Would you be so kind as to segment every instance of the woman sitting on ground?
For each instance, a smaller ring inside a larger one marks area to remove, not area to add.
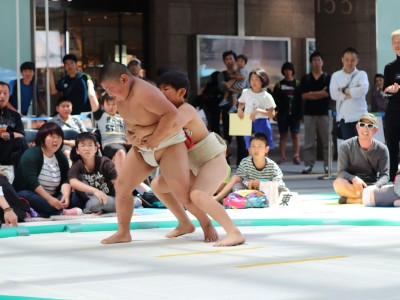
[[[49,122],[41,126],[37,133],[36,142],[36,146],[29,149],[23,154],[13,182],[14,187],[18,192],[19,196],[26,199],[34,210],[42,217],[48,217],[52,215],[73,215],[82,214],[83,202],[71,191],[71,187],[68,181],[68,176],[69,166],[68,161],[64,154],[60,150],[63,144],[64,134],[60,126],[53,122]]]

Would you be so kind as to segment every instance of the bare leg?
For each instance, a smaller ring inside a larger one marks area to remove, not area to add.
[[[183,143],[171,146],[163,150],[162,157],[160,161],[160,168],[167,184],[175,199],[178,199],[187,208],[190,213],[194,215],[199,222],[204,232],[205,237],[205,241],[214,241],[218,239],[218,236],[211,222],[206,213],[193,203],[190,200],[189,194],[190,184],[189,177],[190,179],[188,163],[187,150],[185,145]]]
[[[281,160],[285,161],[286,159],[286,147],[287,133],[280,133],[279,144],[280,154],[281,156]]]
[[[230,218],[224,208],[218,203],[212,199],[211,195],[212,195],[226,176],[226,162],[222,153],[213,159],[208,161],[202,165],[200,171],[195,180],[192,186],[190,195],[191,199],[196,204],[215,220],[225,229],[227,236],[221,241],[215,244],[214,246],[233,246],[245,243],[245,238]],[[213,174],[212,178],[209,174]]]
[[[297,133],[293,133],[291,134],[293,146],[293,151],[294,157],[299,157],[300,147],[300,135]]]
[[[219,201],[224,199],[228,194],[232,192],[233,187],[236,183],[240,183],[242,181],[240,177],[236,175],[233,175],[230,180],[217,195],[214,196],[213,199]]]
[[[355,190],[353,185],[347,180],[342,178],[336,178],[333,183],[333,187],[335,191],[339,196],[343,196],[352,199],[361,199],[362,195],[362,194]]]
[[[130,232],[130,225],[134,207],[132,196],[133,189],[141,182],[155,169],[146,163],[141,156],[136,150],[136,148],[132,148],[127,155],[124,163],[116,181],[115,187],[116,195],[116,208],[118,223],[118,229],[116,233],[109,237],[101,241],[101,243],[106,244],[129,242],[132,240]],[[132,166],[136,166],[134,172],[132,172]]]
[[[173,195],[169,190],[168,186],[162,176],[158,176],[152,180],[152,188],[153,192],[173,214],[177,218],[178,222],[178,226],[165,236],[168,238],[172,238],[180,236],[186,234],[191,233],[195,231],[195,227],[186,213],[181,203],[176,200]]]
[[[394,201],[394,205],[395,207],[399,207],[400,205],[400,199],[398,199]]]
[[[126,157],[126,154],[124,150],[120,149],[115,154],[112,160],[114,162],[117,173],[119,173],[122,168],[123,163]]]

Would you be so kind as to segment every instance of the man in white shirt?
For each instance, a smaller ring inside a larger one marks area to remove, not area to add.
[[[368,77],[365,71],[359,70],[356,67],[359,61],[357,50],[351,47],[347,47],[342,53],[342,58],[343,68],[332,75],[330,83],[330,94],[332,99],[336,101],[336,109],[337,113],[336,117],[341,135],[342,139],[346,140],[357,135],[356,125],[359,119],[359,117],[368,111],[366,97],[369,87]]]

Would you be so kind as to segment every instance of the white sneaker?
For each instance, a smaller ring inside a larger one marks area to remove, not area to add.
[[[71,215],[69,216],[83,215],[83,213],[82,209],[81,209],[77,207],[73,207],[75,208],[68,209],[64,209],[62,213],[62,215]]]

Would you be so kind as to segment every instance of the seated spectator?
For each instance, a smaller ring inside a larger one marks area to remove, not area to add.
[[[9,226],[18,226],[18,222],[22,222],[26,216],[26,213],[29,212],[29,205],[21,200],[19,198],[16,192],[5,176],[0,171],[0,208],[1,206],[0,215],[0,224],[3,223]]]
[[[14,179],[13,186],[17,191],[19,196],[26,199],[34,210],[42,217],[48,217],[52,215],[76,215],[82,213],[83,204],[77,196],[71,191],[71,187],[68,181],[69,164],[67,159],[60,149],[62,145],[64,134],[60,126],[53,122],[48,122],[39,128],[36,138],[36,146],[30,148],[23,154]]]
[[[400,207],[400,176],[397,174],[395,184],[388,184],[381,187],[377,187],[376,185],[372,185],[367,187],[363,189],[362,198],[362,203],[367,207]]]
[[[268,153],[269,149],[267,136],[264,133],[258,132],[252,135],[250,139],[249,156],[243,159],[240,163],[237,170],[236,175],[232,176],[227,185],[213,198],[218,201],[222,201],[232,190],[253,189],[260,190],[260,179],[277,182],[279,192],[288,191],[283,180],[283,173],[277,164],[266,156]]]
[[[76,151],[79,157],[73,164],[68,174],[68,178],[72,187],[85,203],[83,213],[94,213],[99,214],[104,213],[112,213],[116,211],[115,204],[115,195],[114,184],[117,177],[117,173],[114,165],[111,160],[106,157],[102,157],[96,156],[97,146],[97,141],[94,135],[86,132],[78,134],[75,140],[76,146]]]
[[[92,80],[87,80],[89,98],[94,118],[96,121],[96,126],[100,133],[102,149],[103,155],[107,157],[113,161],[118,172],[120,170],[127,153],[131,147],[131,145],[127,143],[124,121],[117,111],[117,104],[115,98],[110,96],[106,93],[103,94],[102,99],[102,108],[101,108],[95,92]]]
[[[333,183],[334,189],[339,196],[339,204],[345,204],[362,203],[363,190],[369,185],[373,185],[379,188],[388,183],[389,179],[389,155],[388,148],[383,144],[372,138],[378,131],[378,123],[377,118],[372,114],[368,113],[362,115],[356,125],[358,136],[349,139],[341,144],[338,153],[338,177]]]
[[[72,102],[68,99],[64,97],[60,97],[57,102],[56,107],[57,115],[53,117],[50,121],[56,123],[64,130],[73,130],[79,133],[84,132],[88,132],[85,126],[79,117],[71,115],[72,111]],[[70,156],[71,148],[75,145],[75,141],[73,140],[64,140],[63,143],[62,151],[69,160]]]
[[[12,165],[16,168],[22,153],[29,148],[24,138],[25,133],[23,124],[19,113],[12,110],[7,107],[10,96],[10,91],[9,86],[7,83],[0,81],[0,150],[0,165]]]
[[[44,124],[47,122],[47,116],[43,114],[39,114],[41,115],[37,115],[34,117],[38,119],[36,119],[32,120],[31,129],[38,129]]]

